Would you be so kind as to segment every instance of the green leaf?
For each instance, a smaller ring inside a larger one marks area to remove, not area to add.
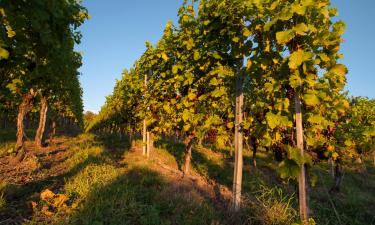
[[[305,164],[309,164],[308,165],[312,163],[310,154],[304,153],[302,157],[300,150],[300,149],[291,146],[287,146],[287,149],[288,159],[293,160],[297,165],[301,166]]]
[[[216,52],[214,52],[213,55],[214,58],[217,59],[222,59],[222,57]]]
[[[299,176],[300,168],[293,160],[286,159],[279,163],[279,173],[281,178],[284,179],[295,179]]]

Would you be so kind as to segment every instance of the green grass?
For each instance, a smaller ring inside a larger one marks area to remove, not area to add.
[[[84,203],[80,205],[76,211],[71,217],[69,222],[72,224],[176,224],[210,224],[213,218],[213,210],[207,203],[194,200],[187,199],[177,195],[172,195],[166,191],[168,185],[158,173],[146,168],[132,168],[128,170],[122,170],[115,172],[109,172],[105,175],[100,175],[96,172],[103,172],[110,168],[103,167],[94,168],[90,167],[90,169],[95,171],[93,176],[89,178],[86,173],[79,174],[69,186],[70,187],[76,186],[80,190],[83,181],[85,186],[85,191],[78,195],[85,198]],[[94,185],[87,186],[85,181]]]
[[[0,213],[4,208],[5,210],[6,204],[5,196],[6,183],[4,182],[0,182]]]
[[[24,186],[12,188],[16,198],[24,201],[16,204],[5,200],[6,193],[0,189],[0,217],[2,209],[14,213],[21,211],[29,220],[24,224],[167,224],[257,224],[276,225],[291,224],[298,221],[298,208],[295,181],[286,182],[280,179],[276,171],[277,166],[270,153],[259,150],[256,171],[252,166],[251,151],[245,150],[244,154],[243,193],[243,209],[239,214],[231,215],[214,201],[203,194],[201,190],[187,183],[181,182],[181,178],[172,178],[163,174],[157,164],[160,160],[171,168],[182,168],[184,144],[160,140],[155,142],[155,149],[150,160],[145,160],[139,152],[130,152],[129,140],[114,135],[100,137],[89,134],[84,134],[74,138],[68,138],[63,144],[69,146],[70,157],[60,165],[67,171],[56,177],[52,177]],[[370,160],[366,160],[367,173],[358,173],[358,165],[346,166],[341,193],[330,195],[328,191],[333,181],[329,173],[329,164],[322,163],[314,167],[312,171],[318,178],[317,185],[309,190],[310,196],[311,215],[318,224],[374,224],[375,206],[375,170]],[[210,182],[225,186],[230,190],[232,185],[233,161],[230,157],[228,149],[207,145],[193,147],[192,171]],[[51,203],[40,198],[40,193],[48,188],[58,196],[66,196],[67,200],[58,208]],[[13,210],[21,205],[28,205],[30,201],[35,201],[37,205],[32,211],[20,208],[16,211]],[[138,148],[141,143],[137,141]]]
[[[70,140],[71,150],[75,152],[64,164],[70,169],[63,177],[63,187],[51,191],[57,194],[66,195],[69,199],[66,203],[66,207],[57,208],[39,198],[37,206],[28,224],[130,224],[201,224],[209,224],[213,221],[219,221],[221,215],[216,212],[212,203],[198,194],[187,190],[191,189],[181,184],[176,184],[150,167],[150,163],[144,163],[136,162],[137,156],[128,153],[126,148],[121,147],[119,139],[110,144],[101,142],[99,138],[89,135],[84,135],[74,140]],[[112,155],[130,156],[123,164]],[[47,205],[48,211],[54,214],[51,216],[46,216],[42,208]],[[120,150],[107,149],[107,145],[113,147]]]
[[[16,130],[14,129],[0,129],[0,157],[2,157],[16,153],[15,152],[16,134]],[[33,139],[35,135],[35,131],[31,129],[27,129],[26,131],[25,129],[26,135],[26,136],[32,140],[34,140]]]

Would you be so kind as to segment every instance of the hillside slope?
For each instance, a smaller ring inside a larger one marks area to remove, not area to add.
[[[10,156],[0,157],[0,174],[2,203],[0,210],[0,224],[290,224],[297,220],[295,189],[293,182],[286,183],[280,179],[267,152],[260,152],[258,156],[257,170],[251,166],[250,152],[245,153],[244,190],[244,210],[235,216],[227,211],[230,205],[233,164],[228,149],[217,149],[213,146],[197,147],[193,151],[192,174],[184,176],[180,171],[183,159],[183,144],[160,140],[155,142],[155,147],[148,160],[142,154],[140,141],[131,149],[128,142],[117,137],[98,137],[88,133],[75,138],[59,137],[45,149],[38,150],[30,143],[26,143],[29,152],[22,164],[12,165]],[[316,173],[320,175],[317,186],[312,189],[311,211],[318,224],[374,224],[374,168],[368,168],[368,173],[363,176],[347,169],[341,193],[332,196],[328,194],[327,189],[331,183],[327,167],[323,165]]]

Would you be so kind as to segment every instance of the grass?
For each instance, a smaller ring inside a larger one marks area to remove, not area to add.
[[[179,224],[255,224],[276,225],[291,224],[298,221],[296,189],[296,183],[282,181],[275,170],[277,166],[269,153],[259,150],[256,170],[252,165],[251,152],[246,150],[244,154],[243,194],[243,209],[239,214],[233,215],[227,211],[224,204],[211,196],[211,192],[217,192],[216,188],[226,187],[230,191],[232,183],[233,163],[228,150],[208,145],[193,148],[192,173],[202,181],[203,185],[198,185],[188,179],[183,179],[180,175],[161,168],[160,163],[177,171],[182,168],[184,144],[158,140],[149,160],[145,160],[140,151],[141,141],[137,142],[137,152],[130,151],[129,140],[114,135],[98,137],[91,134],[84,134],[74,138],[63,138],[63,143],[56,143],[56,149],[61,144],[67,146],[66,152],[49,153],[44,157],[51,158],[56,157],[60,154],[66,154],[67,158],[57,162],[56,166],[58,174],[50,174],[45,177],[23,185],[7,184],[13,187],[7,189],[0,185],[0,224],[3,218],[17,219],[21,214],[25,224],[164,224],[168,225]],[[312,173],[318,176],[317,186],[310,189],[310,203],[312,216],[318,224],[374,224],[375,180],[375,170],[370,160],[365,160],[368,173],[359,173],[356,165],[346,166],[341,194],[328,194],[328,190],[332,183],[328,164],[323,163],[313,168]],[[37,177],[54,169],[53,165],[52,168],[43,168],[30,175]],[[41,194],[52,191],[52,198],[46,200]],[[43,165],[45,158],[38,156]],[[6,193],[12,190],[12,194]]]
[[[47,202],[40,197],[36,201],[34,211],[26,224],[147,224],[209,224],[213,221],[220,221],[220,214],[216,213],[213,204],[187,185],[174,183],[170,178],[164,176],[158,171],[150,167],[148,163],[143,163],[136,159],[140,157],[136,154],[128,152],[128,148],[120,147],[120,140],[110,143],[115,149],[108,149],[109,144],[101,142],[98,138],[91,135],[84,135],[65,143],[71,145],[70,151],[74,152],[69,159],[62,163],[69,169],[63,176],[58,178],[63,180],[62,185],[50,190],[57,196],[66,196],[67,200],[63,206],[55,207],[53,203]],[[38,193],[43,193],[44,189]],[[127,140],[122,141],[126,144]]]
[[[15,152],[16,134],[16,130],[14,129],[0,129],[0,157],[2,157],[16,153]],[[27,129],[26,131],[25,129],[26,135],[26,136],[32,140],[34,140],[33,139],[35,135],[35,131],[31,129]]]
[[[6,204],[5,196],[6,183],[4,182],[0,182],[0,210],[1,212],[4,208],[5,210]]]

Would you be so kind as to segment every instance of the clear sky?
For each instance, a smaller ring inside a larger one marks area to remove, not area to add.
[[[80,70],[82,74],[81,81],[84,92],[83,100],[86,110],[97,112],[105,101],[105,96],[111,94],[116,79],[120,79],[123,69],[130,68],[141,55],[145,49],[145,41],[157,42],[161,35],[168,20],[176,21],[178,9],[184,0],[85,0],[84,4],[89,11],[91,18],[81,28],[83,36],[82,43],[76,48],[83,53],[83,65]],[[351,95],[369,96],[375,98],[375,49],[375,0],[332,0],[333,5],[337,7],[340,14],[338,18],[344,20],[347,24],[347,31],[344,37],[345,41],[341,51],[345,57],[342,61],[349,69],[347,88]]]

